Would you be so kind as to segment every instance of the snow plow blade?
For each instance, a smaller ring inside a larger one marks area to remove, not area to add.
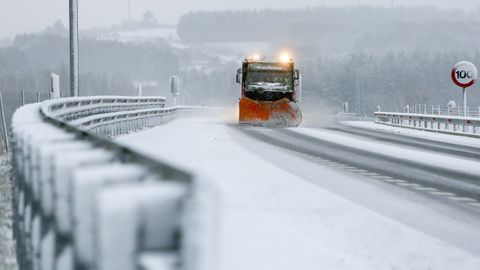
[[[244,97],[240,99],[239,106],[239,124],[245,124],[272,127],[296,127],[300,125],[302,119],[302,115],[300,110],[296,103],[290,101],[289,99],[285,98],[275,102],[265,101],[257,101]]]

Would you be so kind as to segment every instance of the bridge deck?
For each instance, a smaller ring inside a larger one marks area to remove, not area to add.
[[[390,183],[391,178],[346,165],[282,147],[276,140],[283,142],[289,139],[281,136],[282,130],[245,127],[237,127],[232,113],[227,111],[221,116],[215,117],[182,119],[147,131],[122,137],[118,141],[161,159],[171,161],[185,168],[212,177],[220,187],[222,196],[222,222],[218,225],[221,236],[220,269],[383,269],[387,268],[404,269],[445,269],[458,268],[461,261],[461,269],[478,269],[480,262],[479,254],[480,236],[477,229],[480,222],[476,210],[464,209],[456,204],[401,186],[402,182]],[[261,140],[253,133],[260,133],[266,140]]]

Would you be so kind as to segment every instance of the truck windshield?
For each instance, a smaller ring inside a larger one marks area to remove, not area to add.
[[[247,76],[247,84],[246,91],[273,91],[286,92],[293,91],[292,82],[292,73],[285,71],[250,71]]]

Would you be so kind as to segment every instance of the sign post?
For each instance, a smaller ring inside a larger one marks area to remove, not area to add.
[[[463,89],[463,97],[464,117],[468,117],[467,108],[467,95],[466,88],[470,87],[476,82],[478,75],[478,71],[474,64],[470,62],[466,61],[462,61],[454,65],[451,74],[452,79],[455,84]]]

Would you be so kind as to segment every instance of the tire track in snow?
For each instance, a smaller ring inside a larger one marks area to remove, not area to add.
[[[343,145],[339,145],[283,129],[273,129],[254,127],[241,127],[240,130],[248,135],[267,143],[282,147],[302,157],[323,165],[340,169],[391,184],[430,196],[432,196],[475,209],[480,211],[480,185],[471,184],[476,179],[470,175],[452,171],[438,169],[401,160],[397,160],[393,157],[386,158],[377,154],[359,150]],[[452,185],[458,178],[466,180]],[[390,171],[394,167],[396,171]],[[437,181],[442,178],[442,182]],[[412,164],[416,165],[413,169]]]

